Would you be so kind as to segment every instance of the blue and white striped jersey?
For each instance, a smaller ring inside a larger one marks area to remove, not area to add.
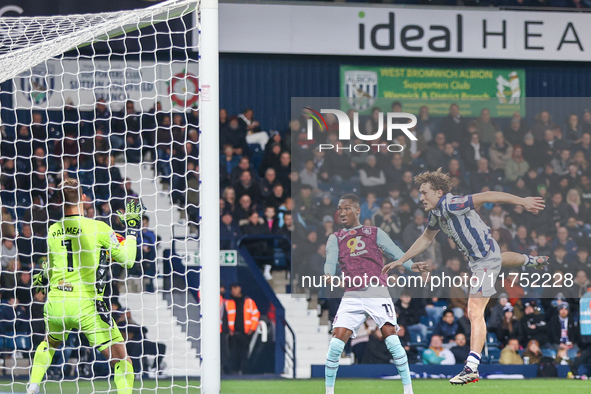
[[[478,214],[474,210],[474,206],[471,195],[465,196],[453,196],[450,192],[439,200],[437,207],[430,212],[428,218],[428,228],[431,230],[441,230],[454,240],[459,249],[473,262],[479,259],[487,256],[492,246],[492,238],[489,226],[485,224]]]

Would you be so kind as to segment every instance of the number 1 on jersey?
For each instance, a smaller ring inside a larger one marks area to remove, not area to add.
[[[67,251],[67,258],[68,272],[72,272],[74,271],[73,262],[73,258],[72,241],[70,240],[63,240],[62,242],[62,246],[65,246]]]

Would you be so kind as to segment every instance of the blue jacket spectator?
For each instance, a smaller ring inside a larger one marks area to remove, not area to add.
[[[450,310],[446,310],[443,315],[441,320],[437,324],[434,329],[433,334],[435,335],[439,335],[442,337],[443,343],[448,343],[454,340],[455,336],[458,332],[458,323],[454,321],[455,319],[453,312]]]

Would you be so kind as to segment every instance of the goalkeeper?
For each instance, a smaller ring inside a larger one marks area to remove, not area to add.
[[[127,226],[127,234],[124,242],[119,242],[116,234],[110,226],[103,222],[83,217],[83,203],[86,198],[76,180],[68,179],[60,184],[64,205],[64,218],[48,228],[48,243],[49,261],[43,272],[34,276],[34,286],[42,290],[48,284],[47,302],[44,307],[44,314],[47,334],[45,340],[36,348],[27,394],[38,394],[39,386],[52,360],[55,351],[67,337],[70,330],[76,329],[85,334],[91,346],[96,347],[110,362],[114,371],[114,379],[118,394],[131,394],[133,390],[134,373],[131,361],[127,354],[122,335],[111,317],[110,312],[102,296],[104,291],[106,275],[108,270],[107,252],[118,262],[128,268],[134,264],[136,256],[136,236],[140,226],[142,213],[140,203],[135,200],[129,200],[126,205],[126,212],[118,215]]]

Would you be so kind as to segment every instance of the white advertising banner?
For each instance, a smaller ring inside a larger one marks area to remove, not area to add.
[[[81,110],[92,110],[97,100],[103,98],[113,111],[121,110],[127,100],[134,100],[136,110],[149,111],[157,101],[161,102],[163,110],[179,110],[196,105],[198,97],[198,64],[194,62],[159,63],[142,61],[96,61],[80,59],[81,60],[50,60],[34,67],[13,80],[14,103],[16,109],[47,109],[58,110],[70,103]]]
[[[492,9],[470,10],[458,8],[408,7],[382,6],[237,4],[221,3],[220,8],[220,52],[376,56],[387,56],[490,59],[580,61],[591,61],[591,13],[511,11],[504,11]]]

